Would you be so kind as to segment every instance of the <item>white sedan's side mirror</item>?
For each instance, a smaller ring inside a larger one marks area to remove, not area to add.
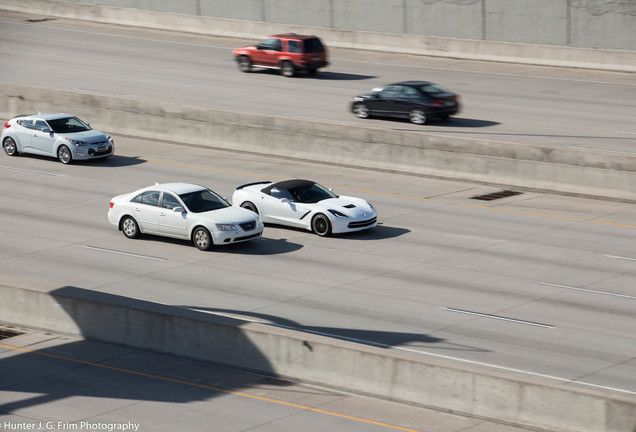
[[[184,208],[180,206],[177,206],[173,208],[173,212],[180,213],[184,213],[185,211],[185,209]]]

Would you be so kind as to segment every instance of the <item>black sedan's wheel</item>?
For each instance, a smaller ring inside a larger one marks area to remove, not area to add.
[[[410,111],[409,115],[409,119],[412,123],[422,125],[426,123],[427,119],[426,113],[423,110],[419,109],[414,109]]]
[[[284,61],[281,65],[281,74],[286,77],[293,77],[295,74],[295,69],[292,63],[288,61]]]
[[[141,232],[137,223],[135,219],[129,216],[125,216],[121,222],[121,229],[124,235],[128,238],[134,239],[141,237]]]
[[[312,231],[316,234],[323,237],[330,236],[332,232],[330,220],[326,216],[322,214],[318,214],[313,218],[312,223]]]
[[[353,112],[357,117],[362,118],[367,118],[371,115],[370,114],[368,107],[363,103],[355,103],[353,107]]]
[[[257,214],[259,213],[257,207],[251,202],[247,201],[243,203],[239,206],[246,209],[252,211]]]
[[[59,161],[63,163],[64,164],[68,164],[72,162],[72,154],[70,150],[67,146],[63,145],[58,148],[58,152],[57,153]]]
[[[202,227],[197,227],[192,236],[192,240],[196,247],[200,250],[206,251],[210,249],[213,245],[213,241],[210,232],[206,228]]]
[[[246,56],[241,56],[238,60],[238,66],[240,71],[245,73],[251,71],[251,67],[252,65],[251,60]]]
[[[3,142],[3,147],[6,154],[10,156],[14,156],[18,154],[17,147],[16,143],[12,137],[6,137],[4,141]]]

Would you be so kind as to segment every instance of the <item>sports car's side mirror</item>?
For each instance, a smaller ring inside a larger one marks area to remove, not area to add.
[[[291,201],[287,198],[282,198],[279,200],[283,203],[291,203]]]
[[[178,213],[184,213],[185,211],[185,209],[184,208],[180,206],[177,206],[173,208],[173,212]]]
[[[42,128],[41,131],[46,134],[48,133],[49,135],[52,131],[51,128],[47,126],[46,126]]]

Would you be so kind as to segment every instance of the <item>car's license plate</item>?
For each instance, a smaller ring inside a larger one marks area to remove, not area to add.
[[[312,60],[315,61],[319,61],[320,59],[320,57],[316,56],[312,57]]]
[[[99,146],[98,149],[99,152],[105,151],[106,149],[106,147],[104,146]]]

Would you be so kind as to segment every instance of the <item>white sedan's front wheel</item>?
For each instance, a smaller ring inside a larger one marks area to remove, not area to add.
[[[213,243],[212,238],[210,232],[206,228],[202,227],[197,227],[194,232],[192,238],[195,245],[199,250],[207,251],[212,247]]]

